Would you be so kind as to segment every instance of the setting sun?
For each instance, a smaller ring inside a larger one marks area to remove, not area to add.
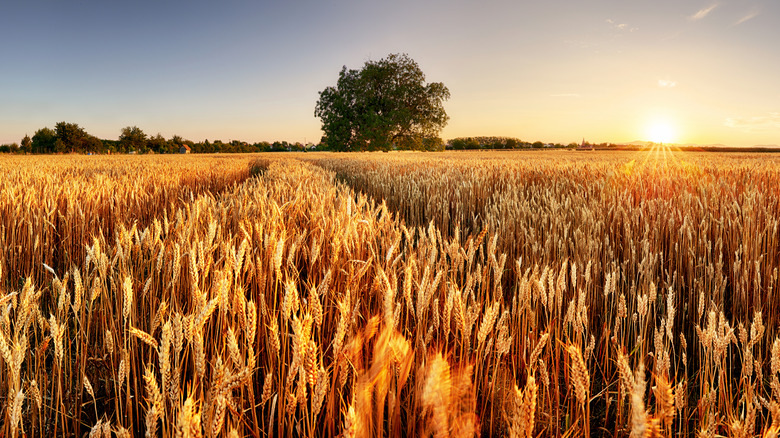
[[[645,136],[647,140],[656,143],[672,143],[677,141],[677,133],[675,128],[671,123],[666,120],[654,120],[647,125]]]

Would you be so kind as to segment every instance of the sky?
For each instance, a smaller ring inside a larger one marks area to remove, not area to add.
[[[509,136],[528,141],[561,142],[627,142],[639,140],[741,146],[780,144],[780,3],[776,0],[666,0],[428,1],[325,0],[307,1],[234,1],[2,0],[0,12],[0,143],[20,142],[22,137],[61,121],[77,123],[89,133],[104,139],[117,139],[123,127],[136,125],[149,135],[180,136],[190,140],[318,142],[323,132],[313,111],[320,91],[335,84],[342,66],[358,70],[367,60],[378,60],[391,53],[406,53],[418,63],[429,82],[444,82],[452,96],[444,105],[451,120],[441,133],[444,140],[462,136]]]

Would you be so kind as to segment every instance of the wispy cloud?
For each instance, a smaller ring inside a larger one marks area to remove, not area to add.
[[[758,16],[760,12],[756,9],[752,10],[735,22],[732,26],[738,26]]]
[[[780,112],[772,112],[766,115],[746,117],[737,117],[727,118],[724,124],[728,127],[742,130],[746,132],[755,132],[776,129],[780,129]]]
[[[719,6],[715,3],[699,10],[694,14],[688,17],[691,21],[695,21],[700,20],[704,18],[708,15],[715,9]]]
[[[560,93],[556,94],[551,94],[550,97],[565,98],[577,98],[581,97],[581,95],[577,93]]]
[[[611,19],[605,19],[606,23],[609,24],[612,29],[620,31],[625,31],[634,32],[638,30],[639,29],[635,27],[631,27],[629,24],[625,23],[618,23]]]
[[[658,82],[658,87],[663,88],[673,88],[677,86],[677,82],[675,81],[664,79],[659,79]]]

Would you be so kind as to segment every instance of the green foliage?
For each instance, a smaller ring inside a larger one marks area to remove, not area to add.
[[[89,134],[77,124],[73,123],[60,122],[55,125],[55,152],[72,153],[77,152],[81,153],[86,152],[97,152],[102,149],[103,143],[97,138]]]
[[[147,136],[141,129],[136,126],[122,128],[121,134],[119,138],[119,142],[122,148],[126,151],[132,151],[145,152],[147,148]]]
[[[22,139],[20,148],[20,152],[25,153],[31,152],[32,150],[32,141],[29,135],[24,135],[26,136]]]
[[[436,138],[449,119],[443,107],[443,102],[450,97],[449,91],[441,82],[425,83],[425,77],[417,63],[405,54],[391,54],[386,58],[376,61],[367,61],[361,70],[341,69],[336,87],[328,87],[319,93],[320,97],[315,108],[315,115],[322,120],[324,134],[322,141],[329,149],[346,151],[363,150],[388,150],[394,148],[421,148],[426,139]]]
[[[245,141],[235,140],[226,143],[221,140],[194,142],[177,135],[167,140],[159,133],[154,136],[149,136],[136,126],[129,126],[122,129],[118,140],[101,140],[87,133],[76,124],[61,122],[56,125],[55,130],[47,127],[38,130],[32,138],[25,136],[21,146],[14,144],[0,150],[17,153],[25,153],[29,152],[38,154],[61,153],[132,153],[178,154],[183,145],[190,147],[192,153],[248,153],[278,151],[304,151],[308,149],[301,142],[289,143],[285,141],[249,143]],[[425,139],[425,146],[437,139]],[[324,150],[321,146],[317,150]]]
[[[396,149],[401,150],[411,150],[434,151],[442,151],[445,149],[443,140],[437,136],[424,137],[420,136],[411,136],[399,140],[396,144]]]
[[[54,145],[56,140],[55,133],[52,129],[46,127],[38,130],[31,139],[32,151],[34,153],[49,153],[54,152]]]
[[[155,137],[152,137],[147,140],[147,148],[156,153],[171,153],[171,146],[164,137],[163,138],[159,132]]]
[[[0,153],[8,153],[17,152],[19,149],[19,145],[15,143],[10,143],[12,144],[6,144],[0,145]]]
[[[55,125],[54,131],[47,127],[37,130],[31,140],[27,135],[22,141],[22,149],[24,152],[41,153],[72,153],[101,152],[104,148],[103,141],[89,134],[77,124],[73,123],[60,122]]]
[[[486,136],[479,137],[461,137],[450,140],[450,144],[452,148],[457,150],[476,149],[512,149],[524,147],[528,147],[528,145],[519,139],[508,137]]]

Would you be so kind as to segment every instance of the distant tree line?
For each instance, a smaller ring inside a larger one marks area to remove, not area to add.
[[[58,122],[53,129],[47,127],[37,130],[32,137],[25,135],[20,144],[15,143],[0,145],[0,153],[22,153],[45,154],[68,153],[94,154],[115,153],[156,153],[160,154],[179,153],[185,145],[191,153],[241,153],[287,151],[320,150],[317,145],[306,145],[284,141],[250,143],[236,140],[225,142],[221,140],[194,142],[175,135],[168,140],[161,135],[149,136],[136,126],[130,126],[123,128],[117,140],[100,139],[88,133],[76,123]]]
[[[483,136],[477,137],[460,137],[453,139],[448,142],[447,149],[462,150],[485,149],[510,149],[533,148],[576,148],[579,144],[573,143],[566,145],[558,143],[544,143],[540,141],[532,142],[523,141],[517,138],[507,137]]]

